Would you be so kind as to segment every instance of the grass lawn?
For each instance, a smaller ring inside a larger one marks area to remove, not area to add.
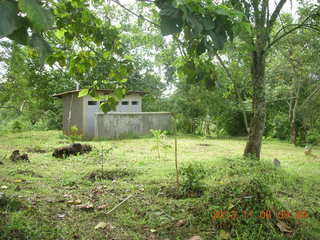
[[[316,159],[304,155],[304,149],[280,141],[264,141],[261,164],[251,160],[242,160],[241,156],[245,145],[245,139],[202,139],[194,137],[182,136],[178,138],[178,158],[180,166],[185,166],[189,163],[201,163],[206,172],[200,196],[178,195],[179,191],[175,186],[175,168],[173,148],[161,151],[161,159],[157,159],[157,153],[152,149],[155,143],[155,139],[147,138],[84,142],[94,146],[93,151],[87,154],[61,159],[52,158],[53,149],[68,144],[59,131],[38,132],[33,131],[0,136],[0,156],[10,155],[13,150],[18,149],[24,153],[28,151],[30,163],[14,163],[7,158],[0,167],[0,191],[6,195],[6,201],[0,201],[0,239],[87,239],[146,239],[150,240],[163,239],[189,239],[194,236],[199,236],[204,239],[320,239],[320,158]],[[99,157],[99,149],[114,147],[110,158],[105,161],[104,167],[106,179],[94,179],[94,173],[101,168]],[[274,168],[272,161],[275,157],[281,161],[281,168]],[[315,148],[313,154],[320,156],[320,148]],[[173,138],[167,138],[167,143],[173,145]],[[120,206],[109,213],[107,213],[124,200]],[[46,151],[41,153],[33,151],[39,149]]]

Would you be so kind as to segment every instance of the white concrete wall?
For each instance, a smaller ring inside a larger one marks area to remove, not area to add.
[[[119,103],[116,108],[116,111],[114,112],[141,112],[142,110],[142,97],[139,95],[130,95],[128,96],[127,96],[119,102]],[[127,102],[128,104],[129,105],[124,105],[124,102]],[[133,103],[139,103],[135,105]]]
[[[171,130],[171,124],[172,120],[171,113],[153,112],[130,113],[118,112],[110,113],[105,114],[101,113],[96,113],[95,124],[95,139],[108,139],[124,137],[129,136],[138,136],[145,135],[150,133],[150,129]]]
[[[101,109],[99,107],[100,102],[104,101],[102,100],[97,101],[90,96],[84,96],[83,99],[83,123],[85,131],[84,132],[84,136],[87,138],[93,138],[95,133],[94,130],[96,125],[95,124],[95,114],[98,113],[103,113]],[[132,94],[132,95],[125,96],[118,104],[115,111],[110,111],[113,112],[141,112],[142,110],[142,98],[140,95],[136,94]],[[98,103],[95,105],[88,105],[89,100],[90,101],[95,101]],[[132,102],[137,102],[138,104],[133,106]],[[128,103],[128,105],[123,105],[123,101]]]

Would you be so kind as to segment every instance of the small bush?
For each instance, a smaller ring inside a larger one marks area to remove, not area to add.
[[[11,128],[12,132],[21,132],[23,129],[23,124],[18,120],[16,120],[12,122],[12,124]]]
[[[70,134],[69,139],[73,142],[80,140],[82,140],[82,137],[77,126],[76,125],[72,125],[74,126],[71,126],[70,130]]]
[[[205,177],[206,176],[206,172],[204,168],[201,164],[193,163],[190,164],[185,166],[181,168],[181,172],[182,180],[181,189],[183,194],[189,196],[198,196],[202,194],[204,190],[204,185],[202,181]]]
[[[39,119],[32,127],[33,130],[42,130],[44,131],[49,130],[48,125],[48,121],[44,119]]]
[[[319,133],[311,132],[310,134],[309,132],[306,138],[306,143],[309,145],[318,145],[320,141],[320,135]]]

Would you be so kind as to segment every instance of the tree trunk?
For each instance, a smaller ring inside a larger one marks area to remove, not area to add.
[[[292,116],[290,124],[291,132],[291,134],[290,139],[292,144],[296,145],[297,143],[297,131],[296,120],[296,116],[298,105],[299,98],[300,94],[301,85],[302,84],[298,83],[298,88],[296,94],[294,103],[294,107],[292,109]]]
[[[244,156],[251,157],[255,158],[259,160],[260,158],[261,147],[262,139],[265,127],[266,110],[265,93],[265,54],[263,50],[264,48],[263,44],[259,46],[255,49],[263,49],[259,50],[253,51],[252,56],[252,60],[251,73],[253,89],[253,117],[251,121],[250,128],[249,138],[244,152]]]
[[[297,141],[297,132],[296,125],[294,120],[292,120],[291,125],[291,143],[295,145],[296,147]]]
[[[300,90],[300,88],[299,87],[297,95],[295,99],[295,103],[294,106],[292,110],[292,114],[291,118],[290,127],[291,128],[290,131],[291,134],[290,139],[292,144],[296,145],[297,143],[297,136],[296,119],[296,114],[298,103],[298,98]]]

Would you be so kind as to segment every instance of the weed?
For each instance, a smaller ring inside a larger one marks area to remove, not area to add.
[[[101,151],[100,149],[100,155],[99,153],[100,157],[101,169],[102,174],[104,171],[104,167],[105,159],[110,160],[111,158],[112,151],[115,149],[112,147],[108,147],[110,148],[105,149],[102,147]]]
[[[109,170],[103,170],[105,171],[98,170],[92,171],[89,175],[88,173],[87,177],[90,181],[105,180],[115,180],[121,178],[130,177],[134,177],[137,173],[136,171],[125,169],[111,169]]]
[[[13,176],[17,175],[21,174],[19,175],[24,175],[32,177],[42,178],[42,175],[39,174],[32,170],[28,169],[20,168],[22,169],[18,169],[10,171],[9,174]]]

